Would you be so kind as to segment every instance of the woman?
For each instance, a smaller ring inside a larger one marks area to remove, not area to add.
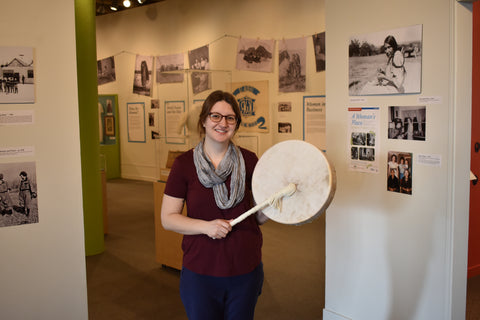
[[[253,319],[255,306],[263,284],[263,266],[261,260],[262,235],[258,225],[265,221],[265,216],[256,213],[232,228],[229,222],[252,207],[251,184],[252,174],[258,159],[254,153],[235,146],[231,140],[241,124],[241,115],[237,100],[229,93],[215,90],[206,98],[199,116],[198,127],[203,139],[197,146],[176,158],[169,175],[163,200],[161,214],[162,224],[165,229],[184,234],[182,245],[183,255],[183,264],[180,282],[180,294],[189,319]],[[180,214],[185,201],[187,208],[187,216]]]
[[[396,41],[396,39],[390,35],[385,38],[384,45],[385,53],[388,59],[385,69],[379,69],[377,76],[378,84],[382,86],[391,86],[395,88],[399,93],[404,93],[404,89],[403,85],[406,73],[404,65],[404,56]]]

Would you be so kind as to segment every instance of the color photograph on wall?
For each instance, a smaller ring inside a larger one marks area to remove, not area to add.
[[[306,38],[302,37],[303,38],[287,39],[278,42],[279,68],[278,75],[279,79],[279,92],[304,92],[306,88]]]
[[[391,106],[388,108],[389,112],[388,137],[390,139],[398,139],[409,140],[426,141],[426,106]]]
[[[39,222],[37,195],[37,191],[36,166],[35,162],[26,162],[22,163],[0,163],[0,227],[14,226],[35,223]]]
[[[412,160],[413,156],[412,153],[404,152],[390,151],[388,152],[387,175],[387,190],[393,192],[402,193],[412,195]]]
[[[269,98],[268,81],[252,81],[250,82],[240,82],[228,84],[226,86],[231,86],[231,90],[230,90],[237,100],[242,114],[242,121],[240,125],[240,130],[243,132],[269,132],[269,120],[270,116],[269,109]]]
[[[373,95],[385,95],[417,93],[421,93],[422,55],[422,35],[423,25],[415,25],[407,27],[352,36],[349,43],[349,92],[350,96]]]
[[[117,116],[116,113],[117,95],[99,95],[98,98],[99,125],[99,140],[101,145],[114,145],[116,142],[116,122],[115,120]]]
[[[153,56],[148,56],[136,55],[135,67],[134,74],[133,93],[146,96],[151,96],[151,90],[152,82]]]
[[[180,53],[181,54],[176,54],[160,56],[156,56],[156,62],[155,66],[156,72],[156,82],[164,84],[165,83],[182,83],[184,80],[184,73],[174,73],[184,69],[184,54]]]
[[[35,96],[34,87],[34,53],[32,47],[0,47],[0,103],[34,103]]]
[[[112,56],[99,60],[97,60],[97,79],[98,85],[107,84],[105,83],[114,82],[116,79],[115,64],[114,56]]]
[[[269,40],[255,39],[241,38],[238,40],[236,62],[236,69],[241,70],[263,72],[273,72],[273,54],[275,45],[275,41],[271,39]]]

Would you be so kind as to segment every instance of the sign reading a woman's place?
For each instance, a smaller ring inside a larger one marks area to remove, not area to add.
[[[268,128],[269,119],[268,86],[268,81],[255,81],[253,82],[245,82],[233,83],[231,84],[232,88],[230,90],[237,100],[242,114],[242,122],[240,126],[242,132],[269,132],[269,126]]]

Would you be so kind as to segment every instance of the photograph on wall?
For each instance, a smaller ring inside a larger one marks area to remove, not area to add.
[[[98,105],[99,133],[99,140],[101,145],[114,145],[116,142],[116,122],[115,120],[117,116],[116,114],[117,110],[117,95],[98,95]]]
[[[177,71],[184,70],[184,54],[180,53],[181,54],[176,54],[160,56],[156,56],[156,83],[182,83],[184,80],[184,74]]]
[[[303,140],[312,144],[321,150],[326,150],[326,100],[325,96],[321,95],[322,96],[304,96],[303,99]]]
[[[159,109],[160,107],[160,103],[159,99],[151,99],[151,109]]]
[[[292,124],[289,122],[279,122],[278,125],[278,133],[282,133],[280,134],[287,133],[292,133]]]
[[[398,139],[409,140],[426,141],[426,106],[389,106],[388,111],[389,112],[388,135],[388,139]]]
[[[144,143],[146,142],[145,123],[145,106],[143,102],[138,102],[134,103],[127,103],[127,128],[128,142],[135,142]]]
[[[349,168],[351,171],[355,171],[371,173],[378,173],[379,169],[378,153],[379,147],[379,139],[376,139],[379,131],[380,112],[379,107],[348,107],[348,130],[349,142],[347,146],[350,159],[349,164]]]
[[[383,95],[421,93],[422,55],[422,24],[407,27],[359,35],[351,36],[349,44],[349,92],[350,96],[373,95]]]
[[[98,85],[106,84],[107,83],[116,81],[115,64],[114,56],[111,56],[100,60],[97,60],[97,79]]]
[[[387,175],[387,191],[402,193],[412,195],[412,176],[413,178],[412,169],[412,161],[413,157],[412,153],[404,152],[390,151],[388,152]]]
[[[153,60],[153,56],[148,56],[136,55],[135,68],[134,74],[133,93],[146,96],[151,96],[152,78]]]
[[[188,52],[189,65],[192,70],[209,70],[210,68],[209,46],[208,45],[192,50]],[[210,74],[207,72],[191,72],[191,78],[192,88],[193,94],[197,94],[207,90],[211,89],[211,83]]]
[[[241,38],[238,40],[236,62],[236,69],[241,70],[263,72],[273,72],[273,54],[275,46],[275,42],[273,39],[269,40],[255,39]]]
[[[0,227],[4,227],[28,224],[37,223],[39,222],[37,191],[36,166],[35,162],[24,162],[20,163],[0,163]]]
[[[287,39],[278,42],[279,66],[279,92],[304,92],[306,88],[306,38],[302,37],[303,38]]]
[[[34,87],[34,53],[32,47],[0,47],[0,103],[34,103],[35,96]]]
[[[252,81],[248,82],[240,82],[228,84],[226,86],[231,86],[231,90],[230,90],[237,100],[242,114],[242,121],[240,125],[240,130],[243,132],[269,132],[269,125],[268,127],[270,117],[269,108],[269,98],[268,81]]]
[[[316,67],[316,72],[326,71],[325,70],[326,63],[325,52],[326,52],[325,47],[325,32],[321,32],[323,33],[314,34],[312,37],[315,57]]]

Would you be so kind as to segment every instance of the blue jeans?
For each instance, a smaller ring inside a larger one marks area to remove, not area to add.
[[[262,289],[264,277],[262,262],[256,269],[249,273],[244,275],[229,277],[218,277],[201,275],[193,272],[185,268],[182,269],[180,283],[180,295],[186,311],[189,320],[243,320],[254,319],[254,312],[257,301]]]

